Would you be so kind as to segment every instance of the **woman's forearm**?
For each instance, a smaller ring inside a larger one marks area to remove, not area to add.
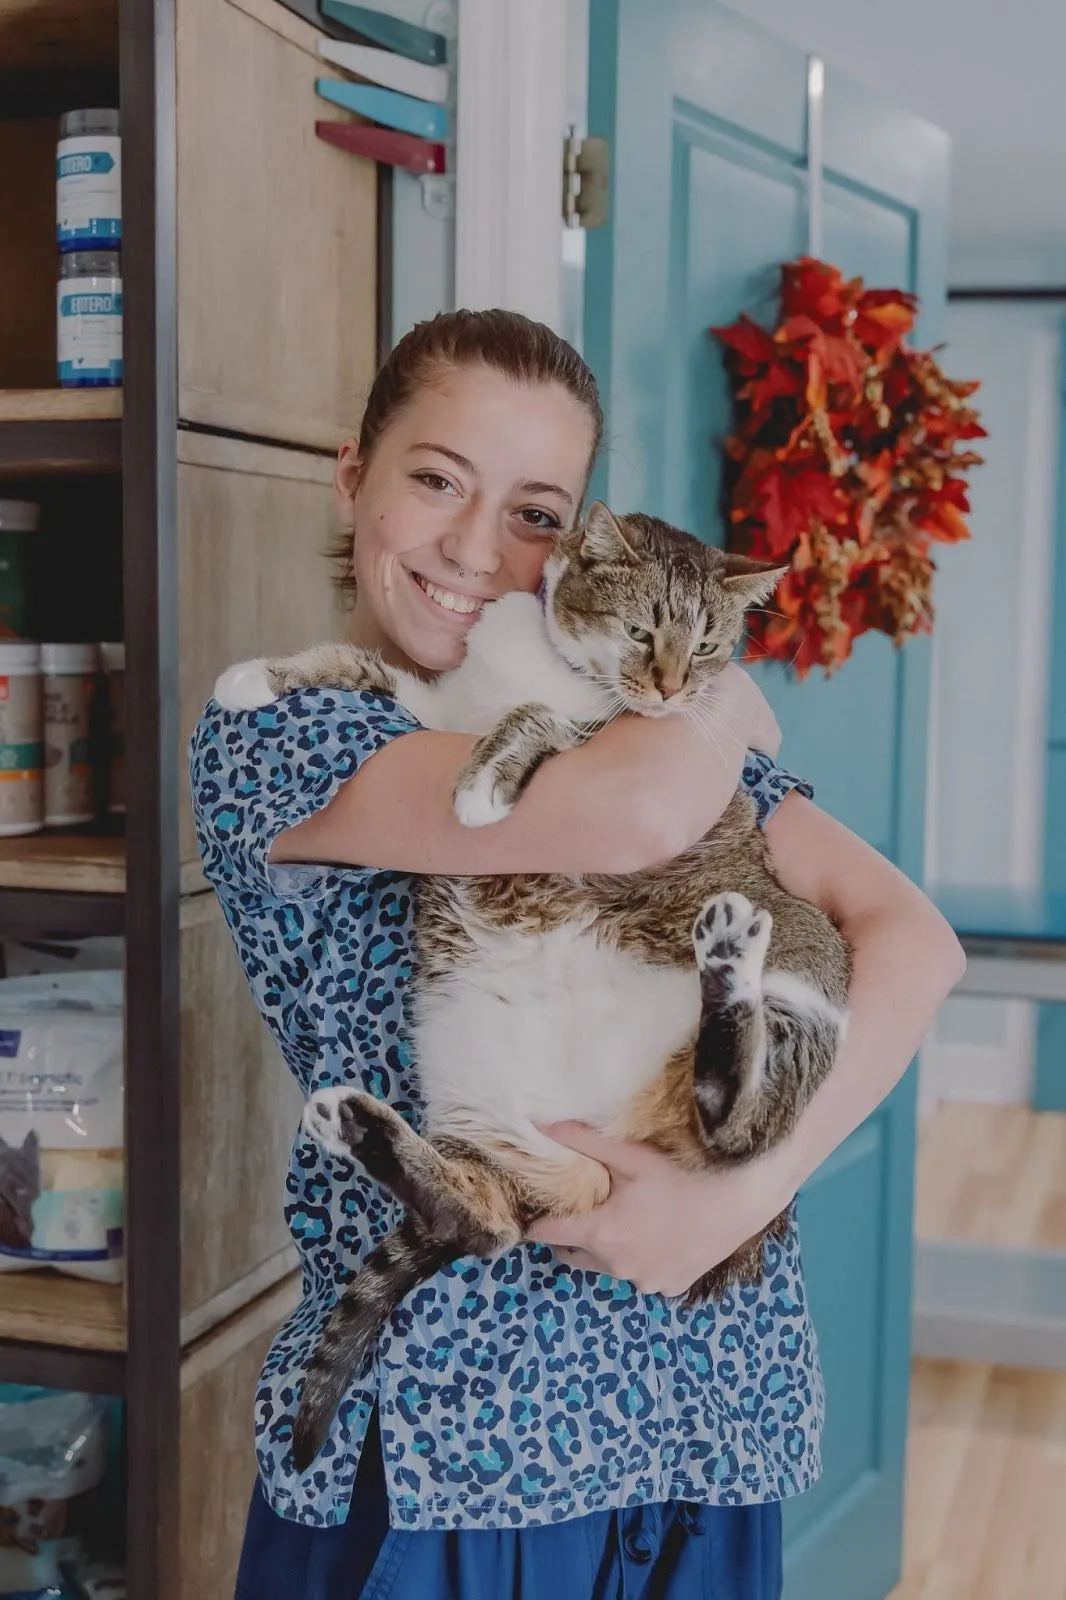
[[[966,963],[954,934],[928,902],[917,896],[867,913],[842,931],[854,950],[848,1031],[831,1074],[816,1092],[780,1153],[794,1190],[870,1115],[901,1079],[943,1001],[962,975]]]
[[[943,1001],[962,976],[966,960],[952,929],[921,891],[881,855],[799,795],[788,796],[768,825],[767,835],[777,873],[785,888],[820,906],[832,917],[851,947],[853,963],[848,1030],[832,1072],[816,1092],[789,1139],[769,1158],[792,1193],[880,1103],[903,1075]]]

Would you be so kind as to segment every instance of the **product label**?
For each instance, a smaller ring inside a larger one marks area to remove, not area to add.
[[[44,758],[41,723],[40,680],[35,676],[0,676],[0,829],[12,830],[41,823],[43,802],[43,766]]]
[[[41,1262],[84,1261],[104,1261],[121,1259],[123,1252],[122,1214],[123,1196],[120,1190],[101,1189],[54,1189],[41,1193],[32,1203],[32,1242],[22,1247],[0,1244],[0,1254]]]
[[[91,381],[118,382],[122,375],[122,292],[118,279],[86,278],[61,280],[57,299],[58,319],[57,340],[60,381]]]
[[[0,1029],[0,1058],[17,1059],[22,1035],[21,1030]]]
[[[60,142],[56,167],[57,189],[57,230],[60,244],[68,249],[77,244],[88,246],[117,242],[121,237],[121,142],[118,136],[86,135],[64,139]]]

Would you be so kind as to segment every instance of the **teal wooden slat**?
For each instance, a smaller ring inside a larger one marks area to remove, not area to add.
[[[768,318],[774,311],[779,264],[806,250],[805,99],[807,56],[708,0],[590,0],[589,132],[612,141],[612,200],[608,225],[587,235],[584,350],[601,384],[607,415],[606,446],[593,489],[621,510],[640,508],[666,517],[714,543],[723,541],[718,447],[730,425],[730,402],[720,354],[705,330],[745,311]],[[787,1600],[882,1600],[899,1569],[904,1435],[907,1406],[914,1091],[913,1074],[808,1185],[801,1202],[805,1260],[824,1359],[828,1401],[824,1480],[811,1494],[786,1505]],[[916,877],[921,876],[928,651],[922,640],[898,653],[880,636],[860,639],[855,658],[829,684],[814,676],[798,686],[773,667],[761,673],[783,724],[785,761],[815,780],[819,801]],[[940,132],[826,74],[825,253],[877,285],[917,288],[928,306],[922,336],[934,340],[943,299],[946,142]]]
[[[447,135],[447,113],[446,108],[375,86],[330,79],[317,79],[316,92],[321,98],[380,124],[435,142],[443,142]]]
[[[1055,550],[1050,637],[1051,641],[1048,748],[1045,778],[1045,820],[1044,885],[1051,891],[1066,892],[1066,337],[1061,344],[1062,378],[1060,385],[1060,438]],[[1038,1013],[1034,1106],[1041,1110],[1066,1111],[1066,1006],[1042,1005]]]
[[[320,10],[322,15],[352,30],[369,42],[430,65],[443,65],[447,59],[447,42],[444,36],[365,6],[351,4],[346,0],[320,0]]]

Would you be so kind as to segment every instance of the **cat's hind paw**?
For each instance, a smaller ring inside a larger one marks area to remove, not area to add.
[[[772,914],[764,909],[756,910],[745,896],[736,892],[725,892],[714,896],[705,903],[694,922],[692,938],[697,964],[702,974],[716,973],[727,984],[732,1000],[752,999],[761,993],[763,970],[773,928]]]
[[[264,658],[236,664],[227,669],[217,679],[212,696],[225,711],[238,712],[255,710],[271,703],[278,698],[267,672],[268,663]]]

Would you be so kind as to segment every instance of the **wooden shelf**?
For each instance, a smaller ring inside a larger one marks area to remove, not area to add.
[[[0,389],[0,424],[12,423],[75,422],[91,420],[122,418],[122,388],[57,388],[39,389]],[[0,0],[1,11],[5,0]]]
[[[125,892],[125,841],[119,837],[95,837],[71,834],[44,833],[0,840],[0,889],[68,892],[89,894],[120,895]]]
[[[126,1348],[126,1332],[123,1286],[80,1279],[46,1270],[21,1272],[7,1271],[0,1275],[0,1339],[82,1350],[121,1352]]]
[[[115,473],[121,469],[121,438],[122,390],[111,389],[0,389],[0,476],[8,477],[63,473]]]
[[[68,96],[77,88],[115,89],[118,61],[118,0],[0,0],[0,102],[8,114],[57,111],[67,105],[98,102],[69,100]]]

